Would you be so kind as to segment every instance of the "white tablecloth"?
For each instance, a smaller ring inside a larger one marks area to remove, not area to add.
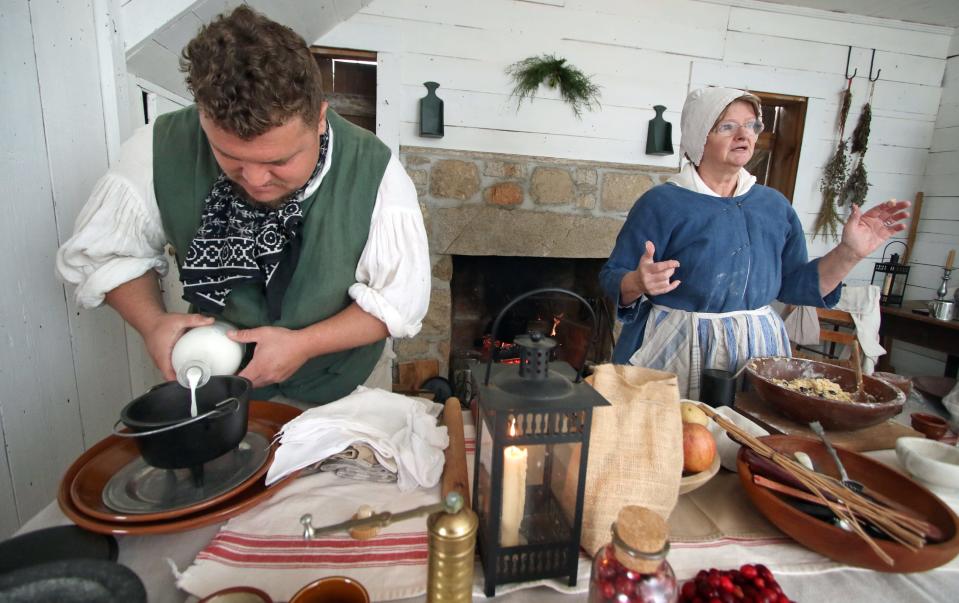
[[[791,599],[802,601],[887,602],[954,601],[959,599],[959,572],[954,569],[957,564],[953,562],[946,568],[918,574],[888,574],[846,567],[815,573],[795,574],[776,572],[777,579]],[[187,567],[198,553],[212,538],[220,528],[219,524],[186,532],[153,536],[117,536],[120,549],[118,561],[134,570],[145,583],[151,603],[180,603],[191,600],[186,594],[176,589],[172,571],[165,559],[170,559],[181,570]],[[544,586],[499,596],[494,599],[506,603],[544,602],[569,603],[586,600],[586,594],[563,595]],[[19,533],[70,523],[54,502],[23,526]],[[894,451],[877,451],[869,455],[898,468]],[[723,568],[731,568],[754,560],[749,558],[731,558],[724,561]],[[951,504],[959,501],[947,499]],[[406,600],[419,601],[424,598]]]

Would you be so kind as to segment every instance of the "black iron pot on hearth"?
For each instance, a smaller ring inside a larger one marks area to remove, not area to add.
[[[198,412],[196,418],[190,415],[190,391],[174,380],[157,386],[124,407],[117,425],[121,422],[131,431],[121,432],[114,428],[114,435],[135,438],[143,458],[149,465],[164,469],[191,468],[197,481],[202,481],[202,465],[236,448],[246,435],[248,424],[249,397],[252,384],[247,378],[233,376],[212,376],[209,382],[196,390]]]

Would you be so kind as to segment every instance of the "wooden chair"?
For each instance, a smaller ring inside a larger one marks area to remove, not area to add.
[[[813,347],[791,344],[792,356],[825,362],[851,369],[860,362],[860,349],[855,329],[855,324],[850,314],[844,311],[824,308],[815,308],[820,325],[820,340],[822,348]],[[837,346],[849,346],[850,354],[848,358],[840,358],[842,350]],[[783,319],[796,310],[796,306],[787,305],[783,312]]]

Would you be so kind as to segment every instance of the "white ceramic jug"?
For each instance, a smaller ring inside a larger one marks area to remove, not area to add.
[[[241,364],[245,349],[245,344],[233,341],[227,337],[227,332],[236,328],[232,325],[222,321],[216,321],[211,325],[196,327],[186,332],[175,344],[172,353],[172,363],[178,382],[185,387],[189,387],[187,372],[192,368],[199,369],[201,374],[198,386],[204,386],[213,375],[233,375]]]

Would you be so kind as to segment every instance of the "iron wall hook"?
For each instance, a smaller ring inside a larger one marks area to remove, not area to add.
[[[870,62],[870,72],[868,78],[870,82],[874,82],[878,81],[882,69],[878,69],[876,72],[875,78],[873,78],[872,73],[876,49],[872,49],[872,54]]]
[[[853,73],[850,77],[848,70],[850,63],[851,54],[852,46],[848,46],[847,55],[847,61],[845,69],[845,78],[850,81],[855,78],[859,68],[855,68]]]

